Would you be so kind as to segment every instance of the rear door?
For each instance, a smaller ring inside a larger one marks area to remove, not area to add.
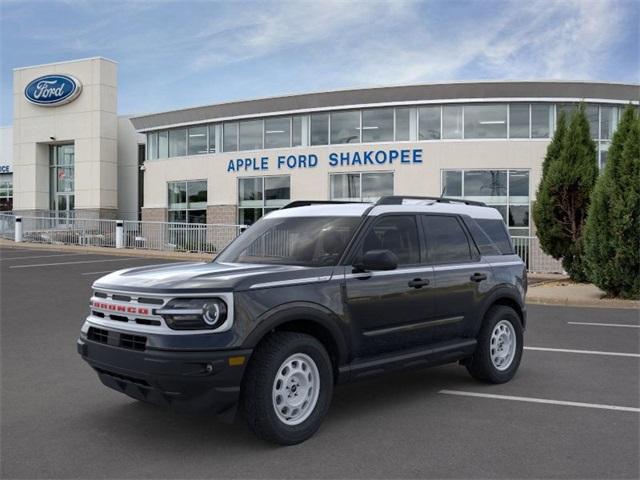
[[[430,286],[433,280],[433,269],[424,263],[422,243],[420,239],[418,217],[412,214],[382,215],[374,219],[360,239],[350,265],[346,266],[344,295],[346,311],[354,333],[354,338],[359,340],[356,349],[357,356],[364,356],[397,350],[424,343],[424,326],[433,316],[433,298]],[[398,266],[396,270],[358,273],[354,271],[353,264],[368,250],[386,249],[392,251],[398,258]]]
[[[438,330],[433,332],[438,340],[447,340],[455,338],[474,336],[479,320],[482,296],[490,286],[491,267],[483,261],[462,220],[457,215],[422,215],[421,218],[426,244],[428,263],[434,267],[434,281],[433,288],[435,300],[434,309],[435,321],[439,323]]]

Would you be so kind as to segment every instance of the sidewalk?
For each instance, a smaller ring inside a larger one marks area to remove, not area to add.
[[[595,286],[591,284],[582,284],[574,283],[565,279],[565,280],[545,281],[533,285],[529,287],[526,300],[527,304],[563,305],[568,306],[600,307],[613,308],[624,308],[640,310],[640,301],[607,298],[603,298],[605,294]]]
[[[4,239],[0,239],[0,247],[6,247],[23,249],[46,250],[65,251],[81,253],[87,253],[109,255],[118,255],[130,257],[141,257],[158,258],[192,260],[211,260],[215,258],[215,254],[209,253],[197,253],[161,251],[123,248],[119,249],[107,247],[86,246],[55,244],[43,244],[23,242],[19,243]]]

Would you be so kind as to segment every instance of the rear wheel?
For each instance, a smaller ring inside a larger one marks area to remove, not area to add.
[[[300,443],[314,434],[319,427],[329,407],[333,388],[332,364],[326,351],[322,344],[312,336],[293,332],[276,332],[260,343],[252,357],[244,379],[241,405],[243,414],[249,426],[258,437],[268,441],[285,445]]]
[[[512,379],[520,364],[523,348],[523,336],[522,327],[519,315],[510,307],[499,305],[491,308],[486,315],[478,337],[478,343],[476,351],[467,364],[467,369],[474,378],[491,383],[504,383]]]

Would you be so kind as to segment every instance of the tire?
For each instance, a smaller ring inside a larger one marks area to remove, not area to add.
[[[312,336],[293,332],[275,332],[261,342],[252,356],[243,380],[241,403],[241,411],[250,429],[260,438],[269,442],[285,445],[291,445],[303,442],[314,434],[319,428],[331,402],[333,387],[333,372],[331,360],[322,344]]]
[[[523,334],[521,320],[515,310],[506,306],[498,305],[490,308],[486,314],[477,341],[477,349],[466,365],[468,372],[476,379],[490,383],[498,384],[507,382],[513,378],[519,366],[522,357],[523,347]],[[511,351],[511,344],[508,339],[510,337],[515,338],[515,344]]]

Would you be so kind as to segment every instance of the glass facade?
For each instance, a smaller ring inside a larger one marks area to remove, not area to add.
[[[75,208],[75,189],[74,185],[75,173],[75,149],[74,144],[68,144],[64,145],[50,145],[49,150],[50,180],[50,210],[55,211],[57,215],[63,218],[72,216],[72,212]]]
[[[549,139],[553,133],[555,121],[560,112],[571,114],[578,108],[576,103],[505,103],[450,104],[409,107],[385,107],[338,111],[227,122],[156,131],[147,133],[147,160],[208,153],[245,151],[278,148],[401,141],[470,140],[487,139]],[[585,108],[593,140],[601,143],[610,141],[619,120],[621,107],[607,104],[587,104]],[[601,145],[600,151],[606,151],[607,145]],[[221,149],[215,142],[222,142]]]
[[[0,211],[11,211],[13,208],[13,173],[4,173],[0,175]]]
[[[330,174],[330,200],[362,202],[373,202],[378,200],[381,196],[393,195],[394,187],[394,178],[392,172],[359,172],[355,173]]]
[[[471,169],[467,170],[442,170],[442,188],[447,197],[457,197],[475,201],[480,201],[495,208],[500,212],[508,226],[512,236],[528,236],[530,232],[530,187],[529,170],[488,170]]]
[[[251,225],[265,214],[278,209],[290,202],[290,176],[269,176],[267,177],[246,177],[238,179],[238,223],[244,225]]]
[[[207,180],[198,180],[194,181],[177,181],[168,183],[168,222],[193,223],[197,223],[201,224],[206,223],[207,193]]]

